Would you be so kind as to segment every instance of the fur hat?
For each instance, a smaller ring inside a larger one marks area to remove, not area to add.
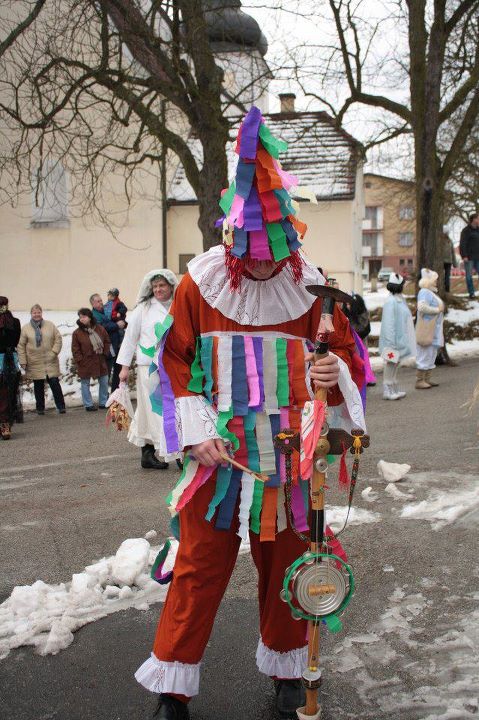
[[[438,273],[430,269],[426,268],[421,268],[421,278],[418,283],[420,288],[425,288],[433,290],[437,288]]]

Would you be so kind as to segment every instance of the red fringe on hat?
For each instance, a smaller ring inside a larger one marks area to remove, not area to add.
[[[245,273],[245,263],[244,258],[239,258],[232,254],[230,245],[225,245],[225,261],[229,278],[230,286],[230,291],[236,291],[241,289],[241,283]],[[299,284],[303,277],[303,260],[300,255],[299,251],[293,251],[289,257],[284,259],[278,263],[275,273],[276,275],[286,266],[288,266],[295,283]],[[257,261],[253,259],[249,258],[250,265],[254,265]]]

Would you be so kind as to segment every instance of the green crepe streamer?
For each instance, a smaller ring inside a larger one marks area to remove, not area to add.
[[[203,392],[203,383],[204,373],[201,364],[201,338],[196,338],[196,348],[195,357],[190,369],[191,374],[191,378],[187,386],[187,390],[200,394]]]
[[[279,158],[279,154],[286,151],[289,145],[284,141],[280,139],[274,137],[269,129],[263,124],[260,124],[259,135],[262,143],[265,149],[275,158]]]
[[[161,550],[158,554],[153,565],[150,573],[150,577],[156,581],[155,574],[158,567],[163,564],[168,554],[169,550],[171,546],[171,541],[168,539]]]
[[[139,345],[140,348],[143,353],[149,357],[153,358],[155,354],[155,350],[156,350],[155,346],[152,346],[148,348],[145,348],[141,345]]]
[[[189,456],[185,456],[183,465],[183,469],[177,482],[175,485],[175,489],[178,486],[183,479],[185,477],[188,466],[191,459]],[[165,498],[167,506],[170,506],[172,500],[172,496],[173,490]]]
[[[227,411],[219,411],[218,416],[216,427],[218,433],[222,439],[226,441],[230,441],[235,452],[239,449],[239,440],[237,436],[232,432],[228,430],[227,425],[228,421],[233,418],[233,409],[231,408]]]
[[[260,456],[255,433],[256,417],[256,412],[250,410],[244,420],[244,429],[248,455],[248,465],[254,472],[260,472]],[[250,509],[250,529],[258,535],[260,531],[260,518],[264,488],[264,482],[255,479],[252,503]]]
[[[201,363],[205,378],[205,383],[204,392],[209,401],[212,402],[212,390],[213,386],[212,363],[213,337],[204,337],[201,342]]]
[[[223,211],[226,216],[228,215],[231,208],[236,191],[235,181],[233,181],[226,192],[221,198],[219,202],[219,206]]]
[[[167,314],[163,322],[159,322],[155,324],[155,334],[159,342],[163,336],[166,332],[171,326],[173,322],[173,315]]]
[[[287,356],[287,340],[283,338],[276,338],[276,345],[277,367],[277,388],[276,392],[278,404],[279,407],[285,407],[289,406],[289,382]]]
[[[217,507],[224,498],[228,489],[232,472],[232,466],[228,465],[227,467],[220,466],[217,471],[216,486],[215,493],[209,505],[205,518],[207,521],[211,521],[212,518]]]
[[[179,542],[180,540],[180,518],[179,514],[177,514],[171,519],[170,523],[170,527],[171,533],[175,539]]]
[[[331,454],[327,454],[326,456],[326,460],[328,464],[333,464],[335,461],[336,463],[336,456]]]
[[[274,193],[280,205],[280,208],[283,218],[285,218],[289,215],[293,215],[296,214],[292,206],[291,202],[291,198],[288,192],[284,189],[275,189]]]
[[[332,614],[325,617],[324,620],[328,629],[332,633],[336,633],[341,631],[343,626],[341,621],[339,617],[333,614]]]
[[[273,254],[274,260],[278,262],[290,256],[290,251],[288,247],[286,235],[282,227],[279,223],[267,223],[266,228],[270,244]]]

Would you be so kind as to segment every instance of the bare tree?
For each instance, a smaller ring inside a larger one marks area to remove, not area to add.
[[[323,102],[341,123],[359,106],[367,107],[374,114],[375,123],[367,147],[410,136],[413,142],[413,171],[416,183],[417,219],[416,224],[419,266],[442,268],[440,233],[444,218],[445,197],[459,158],[464,151],[479,116],[479,4],[478,0],[430,0],[392,0],[381,3],[352,0],[325,0],[319,7],[322,35],[332,28],[327,40],[316,46],[302,49],[315,61],[309,65],[318,78],[316,89],[311,89],[311,74],[303,73],[307,63],[300,65],[303,74],[298,78],[306,92]]]
[[[106,222],[114,222],[108,213],[103,192],[107,182],[113,190],[128,197],[141,194],[141,179],[147,172],[159,179],[166,152],[183,166],[185,175],[199,202],[199,225],[206,249],[219,240],[213,225],[219,213],[217,203],[222,189],[227,185],[227,163],[225,147],[229,138],[231,107],[239,114],[245,110],[245,97],[250,103],[269,71],[265,62],[258,62],[249,88],[225,82],[225,69],[214,50],[214,42],[231,43],[232,28],[221,14],[223,3],[216,0],[17,0],[0,4],[7,34],[0,47],[0,114],[3,151],[0,166],[2,199],[12,202],[17,191],[43,177],[50,158],[60,159],[69,169],[74,187],[81,187],[82,200]],[[246,51],[260,41],[254,27],[244,40]],[[122,175],[122,188],[111,181],[112,176]],[[228,12],[239,12],[239,2],[232,2]]]

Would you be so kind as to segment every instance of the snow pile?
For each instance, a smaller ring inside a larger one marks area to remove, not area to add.
[[[380,521],[381,517],[380,513],[374,512],[356,507],[351,507],[350,510],[348,520],[348,525],[355,525],[375,523]],[[334,532],[336,532],[342,528],[346,519],[348,510],[347,506],[326,506],[326,521]]]
[[[141,610],[147,610],[150,604],[163,601],[169,586],[159,584],[150,577],[150,571],[160,547],[151,545],[149,540],[154,540],[158,534],[151,529],[144,538],[131,538],[122,542],[115,555],[104,558],[86,567],[82,572],[73,574],[70,582],[50,585],[38,579],[33,585],[16,586],[8,599],[0,605],[0,659],[6,658],[11,649],[29,645],[34,646],[40,655],[56,654],[70,645],[74,638],[73,633],[85,625],[113,613],[132,607]],[[173,569],[179,543],[171,537],[171,547],[162,572]],[[249,541],[241,543],[239,554],[250,552]]]
[[[160,585],[149,577],[149,572],[159,550],[142,537],[124,540],[114,556],[106,557],[86,567],[82,572],[74,574],[70,582],[50,585],[38,579],[33,585],[16,586],[8,599],[0,605],[0,658],[6,657],[11,649],[26,645],[33,645],[40,655],[55,654],[72,644],[74,632],[83,626],[107,615],[128,608],[147,609],[150,603],[164,600],[168,587]],[[172,548],[165,564],[165,570],[172,569],[178,545],[177,540],[172,540]]]
[[[470,302],[466,309],[462,309],[450,308],[447,313],[446,318],[450,323],[464,327],[475,321],[479,321],[479,305],[475,302]]]
[[[385,488],[385,492],[390,495],[394,499],[404,501],[413,499],[414,496],[412,492],[408,491],[407,493],[400,491],[394,483],[389,483]]]
[[[380,477],[384,479],[388,483],[392,483],[397,482],[406,476],[412,467],[408,464],[403,464],[387,462],[381,459],[377,465],[377,470]]]
[[[367,487],[361,491],[361,495],[364,500],[370,503],[374,502],[378,499],[379,495],[376,491],[373,490],[371,486]]]
[[[375,292],[364,292],[363,297],[367,308],[370,312],[380,307],[383,307],[384,304],[389,295],[389,291],[384,286]]]
[[[470,488],[456,488],[452,490],[445,490],[433,489],[426,500],[406,505],[401,510],[400,517],[408,519],[422,519],[429,520],[434,531],[452,523],[462,516],[479,511],[479,486],[476,481]]]

